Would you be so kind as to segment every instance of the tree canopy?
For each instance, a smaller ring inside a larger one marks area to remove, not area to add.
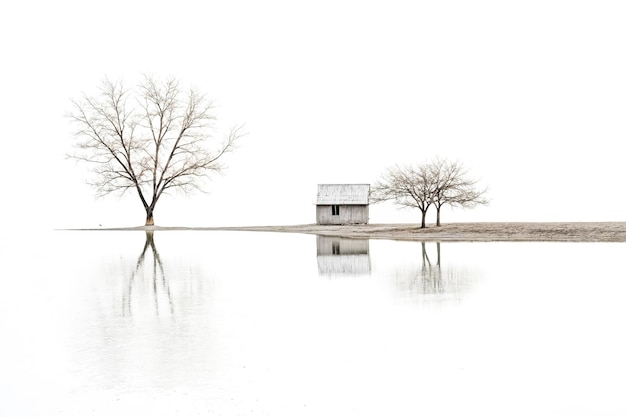
[[[127,89],[122,81],[103,80],[96,94],[92,95],[82,94],[80,99],[72,100],[73,108],[67,115],[75,127],[74,134],[76,140],[71,157],[89,164],[94,174],[89,182],[96,190],[98,196],[131,190],[135,190],[146,212],[146,225],[154,225],[153,215],[157,203],[163,194],[175,189],[186,193],[201,189],[210,173],[221,172],[224,167],[221,162],[224,155],[234,150],[237,141],[242,135],[240,126],[234,127],[220,139],[215,138],[215,120],[214,107],[210,100],[193,88],[183,89],[180,81],[172,77],[163,80],[150,76],[145,76],[134,89]]]
[[[488,204],[485,196],[486,190],[477,188],[477,181],[468,177],[468,172],[460,162],[451,162],[439,158],[417,166],[408,165],[402,166],[397,165],[387,168],[374,185],[371,192],[371,202],[393,201],[397,205],[404,208],[418,208],[421,213],[421,228],[426,227],[426,215],[431,205],[437,209],[437,226],[441,225],[440,216],[441,208],[445,205],[464,207],[471,207],[481,204]]]
[[[372,187],[370,200],[374,203],[392,200],[398,205],[404,208],[415,208],[419,209],[422,215],[421,225],[425,228],[426,220],[426,214],[433,201],[434,185],[429,171],[426,166],[401,166],[397,165],[392,167],[387,168],[376,183]]]

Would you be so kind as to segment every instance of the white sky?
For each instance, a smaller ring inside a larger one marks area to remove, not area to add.
[[[88,2],[10,2],[0,17],[3,148],[1,221],[7,226],[24,223],[48,227],[142,225],[145,214],[135,194],[95,200],[93,191],[84,184],[86,168],[64,159],[71,146],[71,128],[63,115],[82,91],[92,92],[103,77],[134,79],[144,72],[173,76],[196,86],[215,100],[223,130],[236,123],[245,123],[248,134],[228,160],[228,171],[209,185],[210,195],[164,197],[154,211],[157,225],[233,225],[314,223],[314,204],[317,183],[373,183],[385,167],[398,163],[418,163],[436,156],[461,160],[489,190],[490,206],[469,210],[443,211],[443,221],[622,221],[626,210],[623,140],[626,132],[626,4],[622,1],[369,1],[264,2],[242,1],[107,1],[96,7]],[[371,222],[419,222],[419,213],[384,205],[371,207]]]

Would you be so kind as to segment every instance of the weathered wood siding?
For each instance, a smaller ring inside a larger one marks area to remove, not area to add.
[[[332,215],[332,205],[316,205],[316,222],[319,224],[366,224],[369,220],[369,205],[339,205],[339,215]]]
[[[369,184],[318,184],[318,190],[316,206],[316,222],[319,224],[367,224],[369,221],[369,194],[370,188]]]

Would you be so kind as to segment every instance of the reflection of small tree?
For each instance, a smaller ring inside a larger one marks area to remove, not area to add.
[[[434,266],[431,263],[426,248],[426,243],[421,241],[422,253],[422,265],[421,274],[424,293],[444,293],[444,288],[441,273],[441,267],[440,244],[439,242],[436,243],[437,253],[437,260]]]
[[[147,253],[152,253],[152,258],[151,273],[152,277],[151,288],[154,299],[154,307],[158,316],[162,308],[159,305],[159,286],[165,294],[169,305],[169,310],[170,314],[174,314],[174,308],[170,288],[166,279],[162,261],[156,248],[154,241],[154,231],[146,231],[146,240],[143,249],[138,258],[134,268],[131,273],[128,285],[128,290],[126,296],[122,299],[123,305],[123,311],[130,314],[132,309],[132,295],[133,287],[140,272],[144,272],[144,265]]]
[[[410,258],[410,264],[400,264],[395,275],[399,278],[397,284],[401,290],[421,301],[436,302],[444,302],[456,299],[460,300],[459,296],[468,289],[471,282],[474,278],[472,271],[468,271],[463,265],[459,265],[452,260],[447,260],[445,267],[442,263],[441,246],[440,242],[415,242],[411,244],[412,252]],[[421,260],[419,259],[420,251],[417,244],[421,244]]]

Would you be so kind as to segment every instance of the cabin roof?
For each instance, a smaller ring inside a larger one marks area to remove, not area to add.
[[[365,205],[369,204],[369,198],[370,184],[318,184],[317,205]]]

